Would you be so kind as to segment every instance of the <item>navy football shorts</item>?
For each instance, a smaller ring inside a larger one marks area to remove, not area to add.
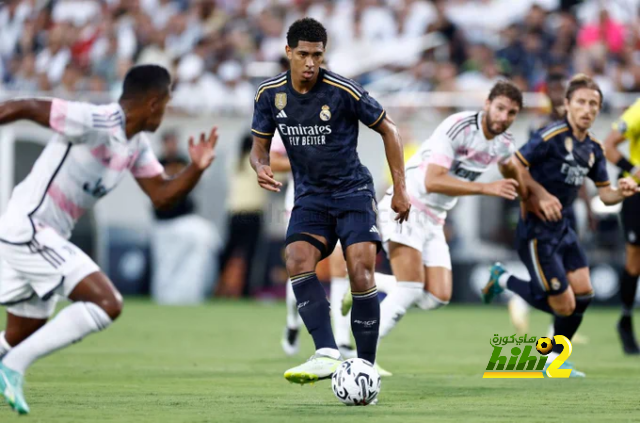
[[[533,292],[538,297],[543,297],[560,294],[566,290],[568,286],[567,273],[588,266],[588,261],[583,249],[579,243],[577,234],[572,228],[568,227],[559,235],[545,234],[537,238],[518,240],[518,254],[530,273]]]
[[[287,232],[287,246],[292,235],[305,233],[322,236],[327,240],[327,249],[322,253],[322,258],[328,257],[333,251],[339,239],[345,252],[350,245],[363,242],[375,242],[379,251],[381,247],[381,238],[377,226],[377,204],[375,198],[368,194],[363,194],[337,198],[318,196],[305,196],[295,202]]]

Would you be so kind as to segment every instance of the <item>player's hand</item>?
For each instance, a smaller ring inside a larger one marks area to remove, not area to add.
[[[263,189],[274,192],[280,192],[280,188],[282,184],[274,179],[274,175],[270,167],[271,166],[263,165],[256,169],[258,179],[258,183]]]
[[[207,139],[204,133],[200,133],[199,143],[195,145],[193,136],[189,138],[189,154],[193,165],[202,171],[208,168],[215,159],[215,149],[218,139],[217,127],[213,127]]]
[[[397,191],[395,190],[392,198],[391,205],[392,210],[397,214],[395,220],[400,223],[408,220],[411,207],[410,197],[404,188]]]
[[[635,180],[631,177],[626,177],[618,180],[618,188],[622,196],[626,198],[636,194],[636,193],[640,192],[638,185]]]
[[[591,210],[589,210],[587,216],[589,229],[593,232],[597,231],[598,225],[598,220],[595,215]]]
[[[492,196],[501,197],[510,200],[514,200],[517,196],[517,188],[519,185],[517,181],[513,179],[504,179],[496,181],[490,183],[484,184],[483,190],[483,194]]]
[[[562,219],[562,204],[555,196],[548,194],[541,198],[539,198],[532,193],[526,202],[526,209],[534,214],[543,221],[558,221]]]

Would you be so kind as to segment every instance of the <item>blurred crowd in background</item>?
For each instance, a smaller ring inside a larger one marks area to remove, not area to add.
[[[525,91],[543,91],[546,73],[558,71],[567,73],[582,72],[595,76],[605,93],[640,90],[640,17],[638,0],[595,1],[560,0],[140,0],[0,0],[0,91],[49,92],[61,96],[73,96],[80,92],[108,92],[111,99],[118,97],[125,72],[134,64],[155,63],[171,68],[177,84],[172,105],[184,113],[250,113],[254,87],[259,81],[280,71],[288,25],[302,16],[313,16],[329,29],[328,66],[371,87],[373,92],[442,91],[484,91],[500,76],[512,77]],[[393,52],[404,53],[396,58]]]
[[[228,117],[214,120],[228,130],[224,145],[238,148],[223,160],[229,178],[215,181],[229,187],[215,192],[213,183],[199,201],[189,198],[167,213],[156,214],[149,244],[153,245],[151,293],[161,303],[187,303],[201,300],[213,290],[217,296],[239,297],[282,284],[287,276],[282,264],[281,246],[284,230],[267,211],[274,204],[279,217],[283,199],[260,190],[247,158],[252,143],[247,122],[252,114],[255,88],[263,80],[286,69],[286,32],[292,21],[308,15],[321,21],[330,32],[325,63],[329,68],[364,85],[388,108],[398,107],[394,99],[446,97],[443,104],[414,103],[400,113],[394,110],[407,152],[414,151],[441,114],[449,113],[467,97],[481,101],[498,78],[510,77],[526,92],[550,93],[562,88],[546,86],[550,75],[570,75],[581,71],[594,77],[604,92],[606,112],[612,93],[640,92],[640,0],[104,0],[0,0],[0,100],[36,94],[96,102],[114,101],[119,97],[123,78],[131,65],[153,63],[171,69],[175,84],[170,110],[174,119],[171,131],[163,130],[156,148],[168,171],[177,172],[189,162],[184,150],[178,147],[178,140],[193,132],[196,120],[210,125],[209,115]],[[446,232],[454,260],[478,259],[478,255],[508,258],[518,213],[517,203],[479,198],[471,207],[449,217]],[[583,209],[581,235],[594,258],[597,250],[613,254],[623,245],[617,232],[616,215],[604,213],[597,220],[589,208]],[[528,129],[535,128],[550,109],[537,107],[524,124]],[[482,220],[473,243],[461,241],[462,235],[470,238],[467,220]],[[211,209],[224,207],[224,217],[212,226]],[[389,176],[377,187],[380,193],[391,183]],[[209,197],[226,199],[213,203],[200,204]],[[133,278],[122,278],[135,294]],[[119,245],[118,236],[111,234],[111,245]],[[122,241],[123,248],[132,248],[126,236]],[[413,117],[413,111],[426,110],[425,115]],[[377,161],[385,167],[381,150]],[[118,282],[117,265],[111,275]],[[518,146],[527,140],[519,136]],[[15,168],[29,167],[25,162]]]

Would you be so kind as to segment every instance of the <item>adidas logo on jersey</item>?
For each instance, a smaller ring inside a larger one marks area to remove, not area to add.
[[[282,110],[276,115],[276,118],[286,118],[288,117],[285,112],[286,111]]]
[[[370,232],[373,233],[378,233],[379,235],[379,232],[376,226],[375,225],[371,227]]]
[[[574,161],[575,159],[572,153],[571,152],[569,153],[565,156],[564,160],[569,161]]]

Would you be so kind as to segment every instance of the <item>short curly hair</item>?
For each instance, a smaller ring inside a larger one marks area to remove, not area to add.
[[[501,80],[496,82],[490,91],[488,99],[491,101],[500,96],[504,96],[517,104],[520,110],[522,109],[523,105],[523,96],[521,91],[512,81],[506,80]]]
[[[308,18],[303,18],[296,21],[289,27],[287,34],[287,43],[290,48],[296,48],[300,41],[315,42],[322,42],[324,47],[326,47],[327,41],[327,32],[325,28],[321,23],[314,19],[306,17]]]

